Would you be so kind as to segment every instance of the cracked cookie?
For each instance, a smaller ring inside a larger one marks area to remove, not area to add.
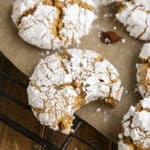
[[[44,49],[57,49],[63,47],[67,47],[75,43],[80,45],[80,40],[81,38],[89,33],[92,27],[92,24],[96,17],[93,10],[95,6],[95,3],[91,0],[16,0],[13,4],[12,18],[13,22],[17,28],[19,36],[26,42],[37,47]]]
[[[137,64],[136,63],[137,72],[137,76],[136,74],[137,79],[137,83],[138,89],[142,97],[145,97],[150,96],[150,43],[148,43],[144,44],[144,45],[139,56],[141,59],[142,60],[141,63]]]
[[[150,40],[150,1],[148,0],[127,0],[123,2],[122,1],[116,16],[116,17],[124,26],[131,36],[141,40],[147,41]]]
[[[60,51],[56,53],[41,60],[34,70],[34,72],[30,78],[30,82],[27,90],[28,94],[29,104],[32,108],[34,114],[41,124],[48,126],[54,130],[59,130],[64,133],[68,135],[72,131],[72,127],[74,118],[74,114],[79,108],[88,103],[92,101],[99,100],[104,101],[114,106],[120,101],[123,89],[119,77],[119,75],[115,67],[108,61],[104,59],[97,53],[93,51],[77,49],[67,49],[69,50]]]
[[[119,136],[118,149],[119,150],[150,150],[150,97],[146,98],[139,102],[136,107],[131,106],[128,112],[124,115],[123,119],[122,124],[123,131],[122,132]]]

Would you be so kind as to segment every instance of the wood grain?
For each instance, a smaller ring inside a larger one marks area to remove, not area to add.
[[[25,127],[38,134],[40,133],[41,127],[37,121],[36,121],[31,112],[28,111],[19,106],[12,102],[7,98],[3,96],[0,96],[0,112],[6,115],[13,120],[14,120],[19,123]],[[29,139],[20,134],[13,129],[1,123],[0,126],[0,150],[33,150],[39,147],[40,146],[36,146],[36,143],[35,143]],[[6,77],[0,76],[0,91],[25,103],[27,103],[27,99],[26,90],[24,87],[18,85],[13,82],[9,81]],[[23,84],[27,85],[27,78],[15,68],[12,66],[10,62],[5,59],[1,56],[0,59],[0,70],[6,73],[11,77],[22,82]]]
[[[26,110],[20,106],[14,103],[4,96],[0,95],[0,113],[2,113],[6,115],[13,120],[14,120],[25,127],[29,129],[35,133],[46,139],[52,143],[57,145],[58,147],[62,147],[61,146],[67,137],[67,136],[62,134],[58,132],[55,132],[51,130],[46,127],[42,127],[34,117],[31,111]],[[2,123],[0,123],[0,150],[44,150],[44,148],[21,134],[17,132],[13,129]],[[112,148],[112,142],[110,141],[105,137],[87,124],[82,124],[80,128],[77,133],[77,135],[83,138],[83,139],[92,143],[96,143],[98,146],[100,150],[111,150]],[[0,76],[0,93],[4,93],[12,97],[16,98],[22,102],[27,104],[27,100],[26,89],[23,87],[7,79],[6,77]],[[28,78],[19,71],[6,59],[0,54],[0,71],[2,71],[6,73],[11,77],[16,80],[22,82],[26,87],[28,83]],[[90,150],[91,148],[74,138],[73,138],[68,146],[67,150]]]

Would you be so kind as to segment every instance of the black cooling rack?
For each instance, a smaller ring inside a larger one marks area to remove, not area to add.
[[[74,123],[74,127],[75,132],[67,136],[63,144],[59,147],[56,145],[55,145],[46,139],[45,139],[41,137],[35,133],[24,127],[19,123],[7,117],[7,115],[0,112],[0,122],[1,122],[14,129],[21,134],[32,140],[39,145],[40,145],[46,150],[66,150],[69,144],[72,140],[74,138],[85,144],[93,150],[102,150],[100,146],[92,142],[87,141],[81,137],[77,135],[78,130],[80,130],[81,125],[83,125],[84,124],[89,126],[95,130],[93,127],[88,124],[78,116],[76,114],[76,118]],[[1,79],[3,79],[8,80],[12,82],[12,84],[16,84],[22,88],[26,88],[28,83],[28,80],[26,76],[25,79],[26,82],[21,82],[21,81],[17,79],[12,77],[8,72],[7,74],[7,67],[5,70],[0,68],[0,75]],[[21,107],[27,111],[31,111],[31,109],[29,105],[25,103],[24,103],[15,97],[12,96],[7,94],[3,91],[0,90],[0,96],[5,97],[10,101],[16,104],[20,107]],[[4,55],[0,51],[0,61],[4,61],[3,63],[7,62],[8,61],[10,63]],[[116,144],[112,143],[112,150],[116,150]],[[14,66],[12,63],[12,67],[14,67]]]

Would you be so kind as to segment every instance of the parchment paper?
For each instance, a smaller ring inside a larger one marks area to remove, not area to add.
[[[130,105],[134,105],[140,100],[140,96],[133,92],[136,86],[136,70],[135,65],[138,60],[138,55],[143,43],[132,38],[126,33],[120,23],[115,21],[114,17],[106,17],[110,10],[110,6],[108,7],[98,7],[98,18],[96,22],[93,30],[87,37],[83,38],[82,43],[79,47],[81,48],[92,49],[101,53],[102,55],[116,66],[119,72],[122,83],[125,89],[122,99],[119,105],[117,105],[114,110],[109,106],[105,104],[98,101],[85,106],[77,113],[85,120],[110,139],[117,142],[117,136],[120,131],[121,123],[122,116],[126,113],[130,106]],[[28,76],[33,72],[33,68],[38,62],[41,57],[41,53],[45,51],[29,45],[22,40],[18,37],[17,32],[10,18],[13,0],[6,0],[8,1],[1,0],[0,3],[0,49],[11,61],[13,63],[24,73]],[[117,32],[127,41],[124,44],[121,42],[112,45],[108,45],[100,43],[100,38],[98,37],[100,30],[106,31],[113,30],[114,26],[117,27],[116,33]]]

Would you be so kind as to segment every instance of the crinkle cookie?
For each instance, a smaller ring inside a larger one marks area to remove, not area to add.
[[[146,98],[139,102],[136,107],[131,106],[129,110],[125,116],[123,117],[122,126],[123,130],[121,134],[119,136],[120,141],[118,143],[118,150],[150,150],[150,97]]]
[[[16,0],[13,4],[12,18],[13,22],[18,29],[19,36],[25,41],[30,44],[43,49],[57,49],[61,47],[67,47],[72,44],[75,43],[80,44],[80,40],[83,36],[87,35],[90,31],[91,30],[93,21],[97,18],[93,11],[95,4],[92,0]]]
[[[144,44],[144,45],[139,56],[141,59],[142,60],[141,63],[137,64],[136,63],[137,72],[137,76],[136,74],[137,79],[137,83],[138,89],[141,95],[141,96],[145,97],[150,96],[150,43],[148,43]]]
[[[146,41],[150,40],[150,6],[150,0],[126,0],[126,1],[121,3],[121,7],[119,9],[118,13],[116,14],[116,18],[124,25],[126,29],[130,34],[130,36],[134,37],[138,39]]]
[[[29,103],[31,106],[34,114],[41,124],[48,126],[54,130],[61,130],[63,133],[68,134],[72,132],[72,128],[74,117],[74,113],[82,106],[92,101],[98,100],[102,100],[114,106],[120,101],[123,89],[119,77],[119,75],[115,67],[109,62],[101,57],[98,53],[91,51],[87,50],[75,49],[70,49],[58,52],[41,60],[34,70],[34,72],[30,78],[30,82],[27,90],[28,94]]]

